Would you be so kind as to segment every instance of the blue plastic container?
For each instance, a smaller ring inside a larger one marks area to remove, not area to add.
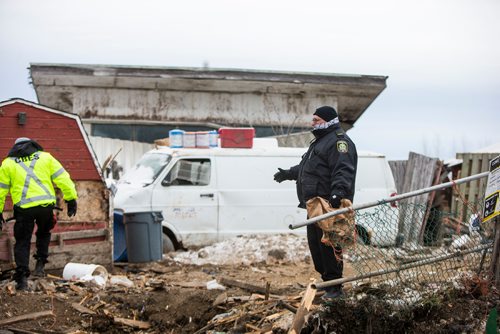
[[[114,235],[113,254],[113,262],[128,262],[127,251],[125,229],[123,222],[123,213],[120,211],[114,211],[113,218],[113,231]]]

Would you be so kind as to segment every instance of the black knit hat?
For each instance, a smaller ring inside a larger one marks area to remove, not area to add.
[[[315,114],[325,121],[328,122],[337,117],[338,117],[338,115],[336,111],[333,107],[327,106],[323,106],[315,110],[314,116]]]

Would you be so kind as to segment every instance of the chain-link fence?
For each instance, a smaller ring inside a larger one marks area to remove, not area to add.
[[[428,210],[426,206],[400,202],[396,209],[387,203],[374,208],[356,211],[355,219],[358,231],[358,243],[344,252],[345,270],[344,276],[354,278],[350,283],[355,294],[371,294],[382,298],[389,302],[400,305],[412,304],[435,292],[460,283],[465,277],[487,272],[492,244],[493,221],[479,225],[479,220],[472,215],[470,223],[458,221],[451,213],[434,208]],[[475,203],[479,209],[481,203]]]

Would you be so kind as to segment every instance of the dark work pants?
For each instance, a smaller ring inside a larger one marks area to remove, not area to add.
[[[307,226],[307,235],[308,243],[314,265],[316,271],[321,274],[321,278],[325,281],[342,278],[343,269],[342,250],[339,246],[334,249],[330,246],[323,244],[321,240],[323,232],[316,224],[311,224]],[[335,288],[340,288],[340,286],[335,286]]]
[[[29,260],[31,240],[35,223],[37,224],[36,239],[36,249],[35,258],[46,263],[48,256],[48,251],[51,235],[50,231],[53,226],[53,204],[46,206],[40,206],[24,209],[18,207],[14,207],[14,214],[16,221],[14,227],[15,246],[14,247],[14,256],[16,264],[16,273],[14,278],[17,280],[23,276],[29,276]]]

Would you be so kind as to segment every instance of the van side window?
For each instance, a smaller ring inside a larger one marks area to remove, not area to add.
[[[184,159],[177,161],[173,168],[169,172],[165,179],[166,183],[170,185],[208,185],[210,182],[211,168],[211,164],[209,159]]]

